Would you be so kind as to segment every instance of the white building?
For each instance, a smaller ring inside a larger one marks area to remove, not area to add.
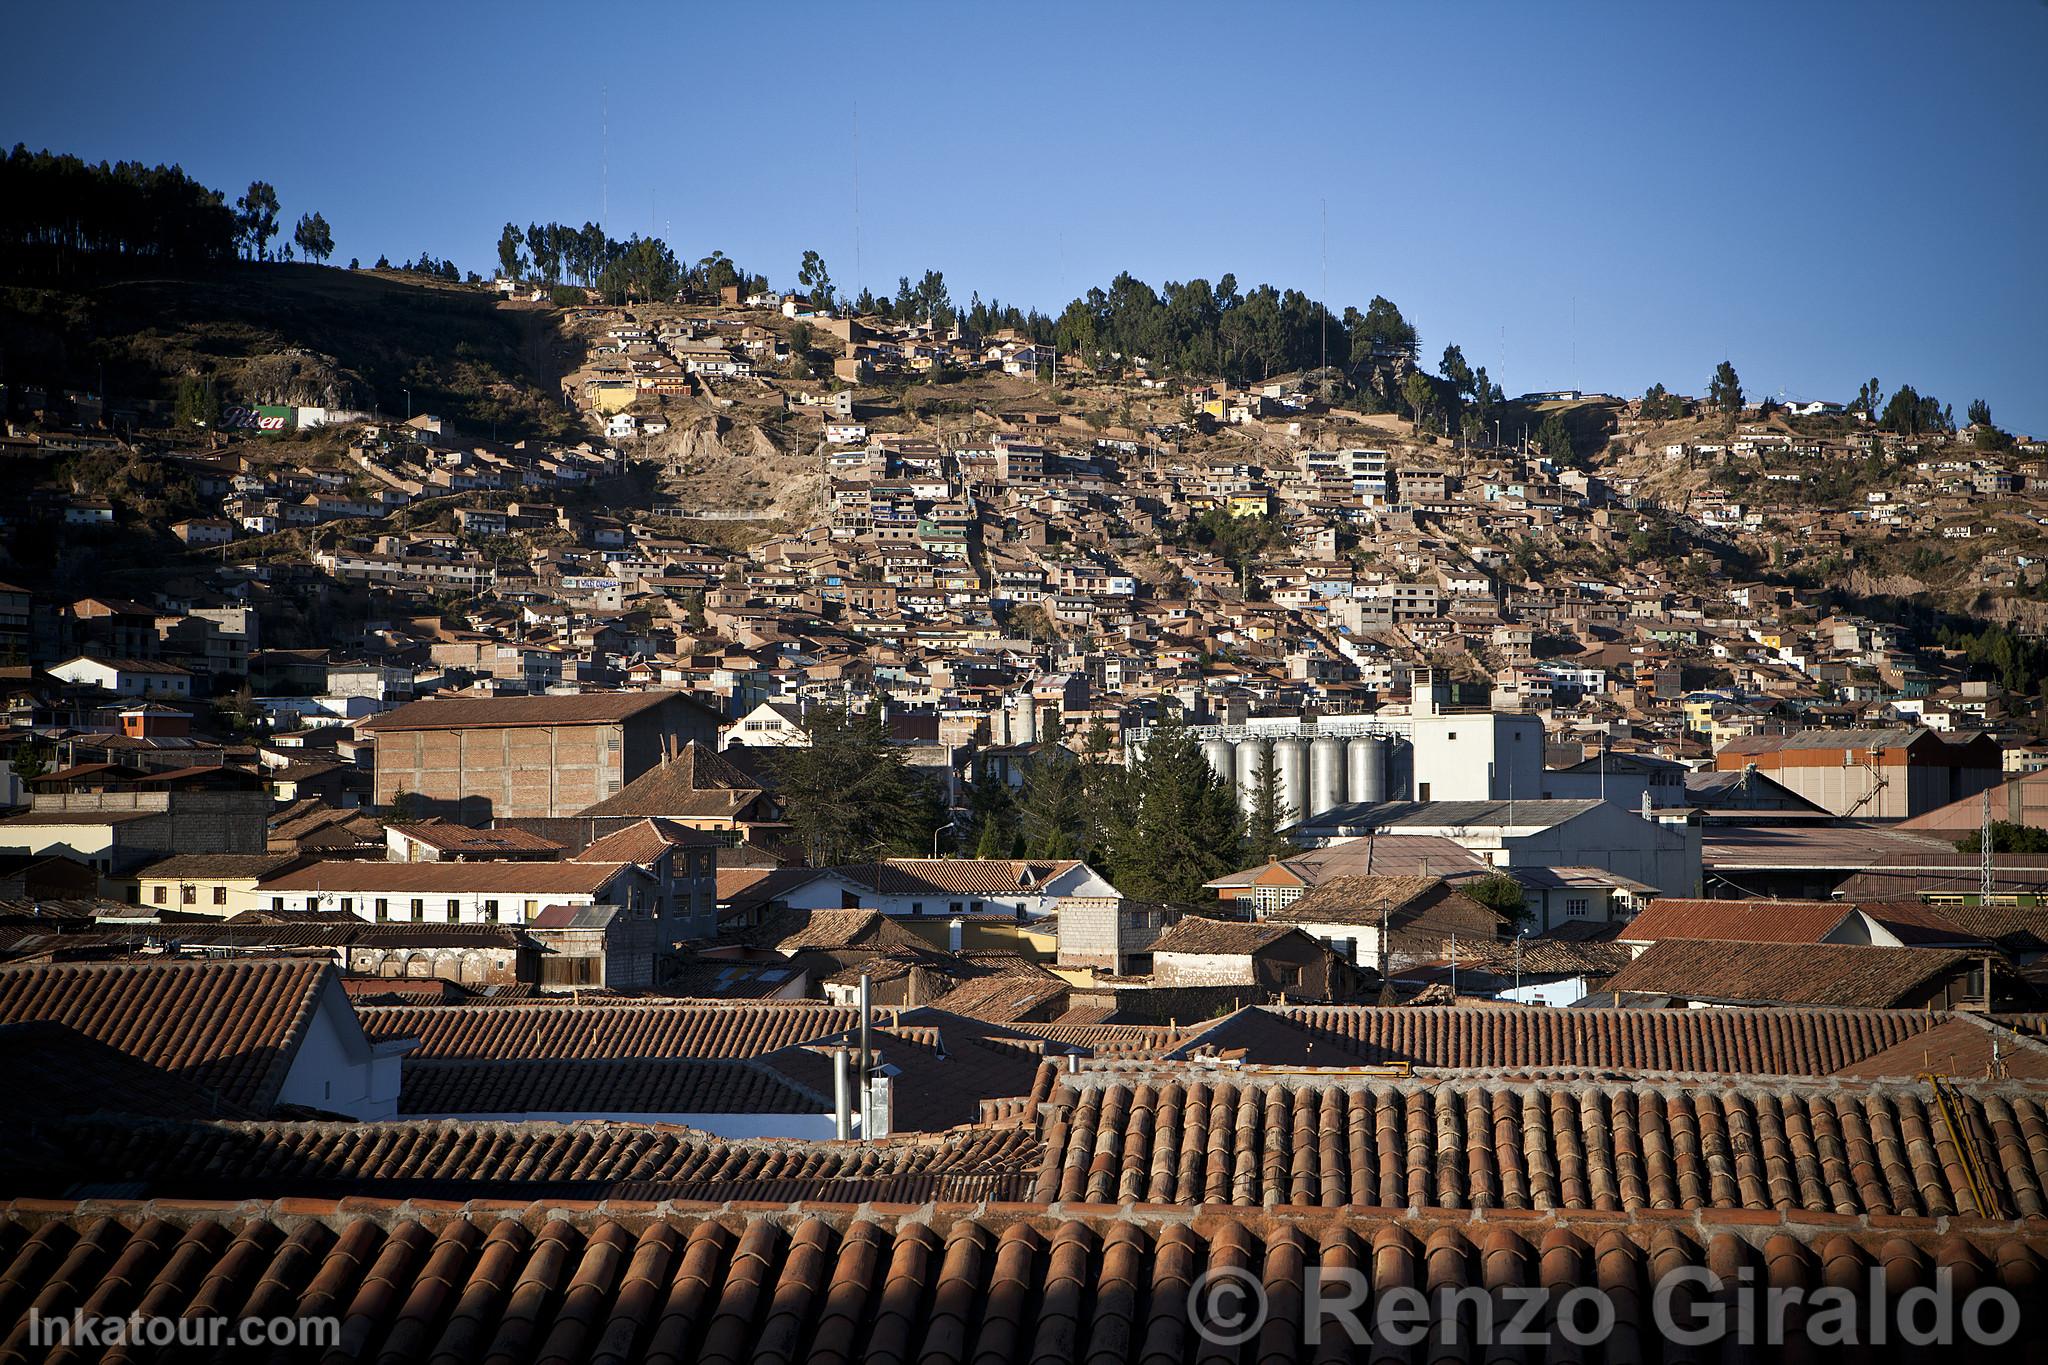
[[[160,696],[186,698],[191,696],[191,674],[179,667],[154,661],[126,659],[101,660],[84,655],[50,668],[52,676],[77,686],[92,687],[104,692],[126,697],[149,697]]]

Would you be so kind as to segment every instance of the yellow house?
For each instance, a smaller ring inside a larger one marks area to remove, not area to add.
[[[176,854],[160,860],[137,871],[137,902],[149,910],[226,918],[267,904],[267,897],[259,892],[260,882],[299,861],[294,854]]]
[[[1232,493],[1228,503],[1228,514],[1234,518],[1264,517],[1269,515],[1271,510],[1271,495],[1266,490]]]
[[[623,411],[631,406],[638,396],[638,385],[634,379],[592,379],[585,384],[586,396],[598,412],[609,414]]]

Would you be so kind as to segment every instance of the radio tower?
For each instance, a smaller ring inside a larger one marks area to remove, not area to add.
[[[1980,838],[1980,904],[1990,904],[1996,886],[1993,827],[1993,809],[1991,791],[1987,788],[1983,795],[1983,809]]]

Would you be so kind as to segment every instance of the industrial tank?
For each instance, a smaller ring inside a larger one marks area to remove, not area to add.
[[[1235,755],[1230,741],[1220,738],[1212,738],[1202,742],[1201,748],[1204,756],[1220,781],[1228,788],[1236,785]]]
[[[1389,740],[1375,736],[1365,736],[1351,739],[1348,751],[1351,785],[1351,801],[1359,803],[1379,803],[1387,800]]]
[[[1306,816],[1316,817],[1344,804],[1346,781],[1344,744],[1339,738],[1325,735],[1317,737],[1310,746],[1310,798]]]
[[[1281,784],[1281,799],[1297,820],[1307,818],[1306,803],[1309,795],[1307,777],[1308,746],[1305,741],[1297,737],[1284,737],[1274,742],[1275,758]]]
[[[1265,760],[1266,748],[1264,742],[1257,739],[1245,739],[1232,744],[1236,764],[1238,797],[1241,808],[1248,817],[1253,812],[1256,794],[1256,785]]]

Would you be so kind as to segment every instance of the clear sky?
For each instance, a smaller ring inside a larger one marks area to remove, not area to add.
[[[1452,340],[1513,392],[1568,387],[1637,394],[1653,381],[1696,395],[1725,354],[1752,393],[1849,400],[1863,378],[1913,385],[1963,410],[1982,396],[2005,427],[2048,434],[2048,0],[1754,4],[1061,4],[393,5],[13,3],[0,137],[97,159],[171,160],[232,195],[258,176],[277,186],[287,224],[314,208],[332,223],[340,261],[433,254],[488,273],[503,222],[602,220],[614,237],[652,229],[692,260],[716,247],[786,286],[804,248],[821,250],[843,289],[940,268],[959,302],[972,293],[1049,310],[1125,268],[1151,282],[1230,273],[1358,306],[1385,293],[1418,325],[1430,361]]]

